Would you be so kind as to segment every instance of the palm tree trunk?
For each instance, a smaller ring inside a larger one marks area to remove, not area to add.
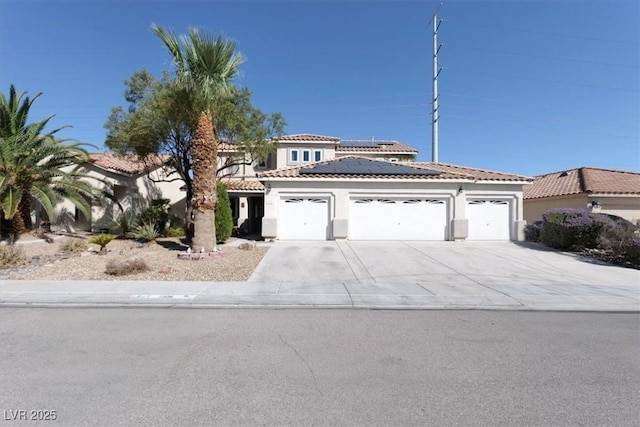
[[[207,251],[211,251],[216,243],[215,216],[215,207],[217,200],[216,188],[217,156],[217,142],[214,134],[212,117],[210,112],[201,112],[192,142],[193,170],[194,175],[192,203],[193,213],[194,233],[192,244],[194,251],[200,251],[202,247]]]
[[[25,191],[18,207],[18,212],[16,213],[17,217],[19,215],[22,219],[23,229],[19,230],[21,235],[22,234],[33,230],[33,224],[31,216],[31,212],[33,207],[33,200],[32,195]]]

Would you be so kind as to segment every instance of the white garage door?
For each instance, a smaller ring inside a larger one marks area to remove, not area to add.
[[[441,200],[427,199],[355,198],[350,200],[349,211],[349,239],[354,240],[446,240],[447,230],[447,206],[445,201]]]
[[[328,199],[316,198],[285,198],[281,200],[279,230],[278,234],[280,239],[285,240],[327,240],[328,236],[329,216],[329,204]]]
[[[500,200],[471,200],[467,202],[466,213],[468,220],[468,240],[510,240],[510,209],[509,202]]]

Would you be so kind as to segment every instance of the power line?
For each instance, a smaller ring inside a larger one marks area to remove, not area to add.
[[[528,103],[516,102],[509,100],[497,98],[491,98],[491,97],[463,94],[447,92],[441,92],[441,95],[445,95],[445,98],[449,96],[454,97],[475,99],[483,101],[488,101],[495,102],[503,104],[529,108],[537,108],[542,110],[546,110],[550,107],[547,105],[539,105]],[[567,114],[575,115],[577,111],[574,107],[570,112],[568,111],[562,111]],[[631,127],[635,127],[637,126],[625,125],[621,125],[620,126]],[[445,104],[446,106],[451,104]],[[590,121],[589,123],[594,123]]]
[[[535,78],[500,74],[481,71],[464,71],[456,69],[446,70],[450,73],[468,75],[475,75],[479,74],[515,80],[536,82],[541,83],[548,83],[573,86],[586,87],[596,89],[611,90],[629,92],[640,92],[640,89],[639,89],[605,86],[585,83],[573,82],[559,80]]]
[[[596,65],[600,65],[625,68],[636,69],[640,68],[640,67],[634,65],[611,63],[595,61],[570,58],[566,58],[543,55],[538,55],[519,52],[498,50],[486,48],[469,46],[459,45],[451,45],[447,44],[446,46],[460,49],[484,51],[485,52],[509,55],[522,56],[540,59],[544,59],[568,62],[582,63]]]
[[[505,112],[504,110],[490,109],[466,105],[444,103],[443,106],[445,111],[450,108],[482,112],[490,114],[499,114],[503,117],[526,118],[534,120],[543,120],[546,122],[559,122],[566,123],[583,124],[587,123],[593,125],[614,127],[634,129],[639,129],[640,125],[633,125],[613,123],[607,123],[590,121],[578,121],[570,119],[566,119],[561,116],[556,115],[552,116],[546,115],[535,115],[530,113],[524,114],[515,114],[511,112]]]
[[[589,36],[578,35],[562,34],[563,33],[546,32],[535,30],[510,27],[504,27],[492,25],[479,24],[474,22],[459,20],[456,21],[468,26],[472,26],[486,28],[503,31],[519,32],[532,34],[546,36],[565,38],[581,39],[582,40],[595,41],[611,43],[627,44],[634,45],[640,45],[637,41],[609,39]]]
[[[472,121],[477,121],[485,123],[489,123],[504,124],[535,129],[554,130],[566,130],[561,128],[552,126],[544,126],[512,121],[490,119],[449,114],[444,114],[440,117],[445,117],[454,118]],[[597,132],[586,132],[578,130],[570,132],[577,134],[608,137],[612,138],[625,139],[640,141],[640,136],[617,135]],[[638,146],[635,143],[634,146]]]

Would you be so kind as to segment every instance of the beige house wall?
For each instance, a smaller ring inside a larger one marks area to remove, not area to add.
[[[542,215],[546,210],[556,208],[576,208],[587,209],[597,212],[619,216],[630,221],[635,224],[640,218],[640,196],[617,196],[590,194],[580,194],[576,195],[553,197],[538,199],[524,199],[524,219],[530,224],[535,221],[541,219]],[[592,206],[592,202],[597,202],[597,207]]]
[[[575,208],[588,209],[588,202],[585,194],[576,195],[538,199],[524,199],[524,217],[527,223],[530,224],[537,220],[541,219],[542,215],[546,210],[556,208]]]
[[[640,195],[618,196],[590,194],[588,200],[588,206],[593,202],[597,202],[599,212],[619,216],[635,224],[640,221]]]
[[[162,180],[170,180],[176,177],[175,173],[169,176],[160,168],[143,175],[132,176],[106,170],[97,167],[93,165],[85,165],[79,170],[94,179],[85,180],[96,188],[114,193],[120,205],[104,195],[91,202],[91,220],[85,218],[83,214],[77,210],[74,204],[68,200],[61,200],[55,207],[57,217],[52,226],[70,231],[97,231],[103,229],[112,229],[114,221],[122,211],[120,207],[126,211],[139,212],[148,206],[152,199],[165,198],[170,200],[170,213],[183,217],[185,210],[185,199],[186,193],[179,188],[185,184],[182,180],[178,180],[170,182],[158,182]]]

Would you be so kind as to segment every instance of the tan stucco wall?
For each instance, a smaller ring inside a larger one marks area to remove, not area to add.
[[[170,212],[180,216],[184,216],[185,202],[185,193],[179,189],[185,183],[181,180],[169,182],[153,182],[164,179],[173,179],[176,175],[168,176],[160,167],[146,175],[132,176],[125,175],[101,169],[91,165],[85,165],[82,169],[83,173],[104,181],[118,188],[119,201],[123,209],[138,212],[145,208],[154,198],[168,198],[171,204]],[[76,206],[68,200],[61,200],[56,206],[57,219],[54,224],[61,228],[65,228],[71,231],[80,230],[95,231],[102,228],[111,228],[112,222],[121,212],[116,203],[106,197],[102,197],[92,202],[92,215],[90,224],[85,222],[82,215],[76,216]],[[85,180],[98,189],[106,186],[95,180],[89,179]]]
[[[589,195],[588,204],[594,201],[598,203],[600,212],[603,213],[619,216],[635,224],[640,220],[640,196],[616,196],[592,194]]]
[[[301,150],[305,149],[314,150],[322,150],[322,160],[330,160],[336,158],[335,148],[335,144],[319,143],[306,143],[302,142],[296,143],[285,143],[281,142],[278,147],[276,157],[276,168],[282,168],[295,165],[288,163],[289,149],[297,149]],[[295,164],[296,165],[302,164],[302,161]]]
[[[534,199],[524,200],[524,218],[529,224],[539,219],[546,210],[554,208],[575,208],[592,209],[591,202],[598,202],[599,208],[594,209],[597,212],[614,215],[621,217],[635,223],[640,220],[640,196],[615,196],[591,194],[592,195],[580,194],[579,195],[565,196],[541,199]]]
[[[585,194],[576,195],[550,198],[524,200],[524,218],[529,225],[542,217],[542,215],[546,210],[554,208],[588,208],[587,196]]]

